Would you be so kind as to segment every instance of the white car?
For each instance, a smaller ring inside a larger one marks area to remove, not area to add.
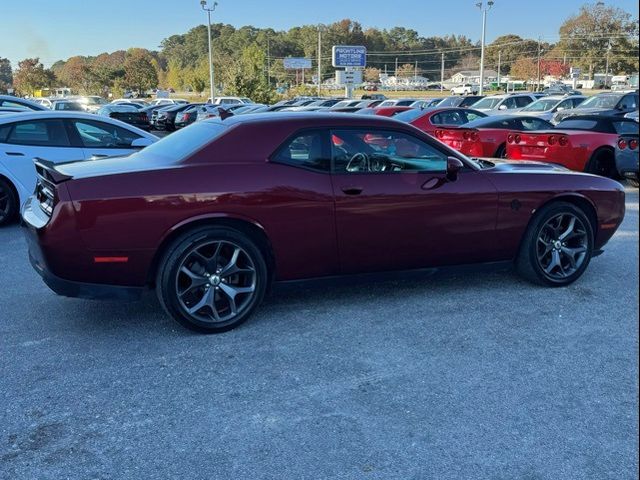
[[[476,84],[467,83],[456,86],[451,89],[451,95],[474,95],[479,93],[479,86],[480,85]]]
[[[33,159],[40,158],[57,163],[83,159],[87,160],[113,156],[130,154],[157,141],[158,137],[120,121],[82,112],[65,112],[46,111],[42,112],[16,113],[0,116],[0,225],[9,221],[17,215],[20,205],[35,191],[36,175]]]
[[[506,113],[505,110],[521,109],[538,99],[532,94],[522,93],[524,94],[513,94],[493,95],[482,98],[468,107],[472,109],[481,111],[490,115]]]
[[[225,105],[246,104],[255,104],[251,99],[244,97],[215,97],[214,99],[208,98],[206,103],[214,105]]]
[[[149,106],[164,105],[168,106],[171,105],[186,104],[190,102],[186,101],[188,100],[182,99],[159,98],[149,102]]]

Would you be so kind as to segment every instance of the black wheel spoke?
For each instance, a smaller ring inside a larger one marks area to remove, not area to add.
[[[549,278],[555,280],[563,280],[575,273],[583,264],[588,252],[588,240],[587,231],[581,219],[572,213],[561,213],[548,220],[541,228],[537,240],[536,250],[540,267]]]

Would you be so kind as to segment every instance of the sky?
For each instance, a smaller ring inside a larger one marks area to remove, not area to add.
[[[207,17],[196,0],[0,0],[0,57],[8,57],[14,66],[23,58],[38,56],[46,66],[75,55],[91,55],[134,47],[157,49],[163,39],[173,34],[180,34],[199,24],[205,23]],[[481,12],[475,5],[477,0],[218,0],[218,6],[211,21],[227,23],[237,27],[248,25],[285,30],[291,27],[307,24],[330,23],[346,18],[360,22],[364,27],[390,28],[397,26],[414,29],[422,36],[465,35],[475,41],[481,37]],[[514,33],[527,38],[542,38],[546,41],[556,41],[560,24],[568,17],[577,12],[586,0],[495,0],[495,4],[489,13],[487,27],[487,43],[503,34]],[[638,17],[638,0],[605,0],[605,4],[621,8]]]

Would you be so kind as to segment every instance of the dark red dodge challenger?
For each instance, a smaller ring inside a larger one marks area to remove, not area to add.
[[[545,164],[469,159],[408,124],[377,116],[287,113],[250,115],[198,122],[129,157],[53,165],[43,160],[36,163],[39,180],[35,193],[22,208],[32,265],[57,294],[84,298],[135,297],[146,287],[154,287],[165,310],[183,325],[203,332],[221,332],[241,324],[258,306],[271,282],[348,274],[510,261],[525,278],[543,285],[564,286],[578,279],[618,228],[624,217],[624,191],[616,181]]]

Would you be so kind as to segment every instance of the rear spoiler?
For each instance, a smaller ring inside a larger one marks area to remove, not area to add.
[[[71,176],[63,174],[57,170],[56,170],[54,162],[37,157],[33,159],[34,161],[36,172],[38,175],[46,180],[55,184],[59,184],[72,178]]]

